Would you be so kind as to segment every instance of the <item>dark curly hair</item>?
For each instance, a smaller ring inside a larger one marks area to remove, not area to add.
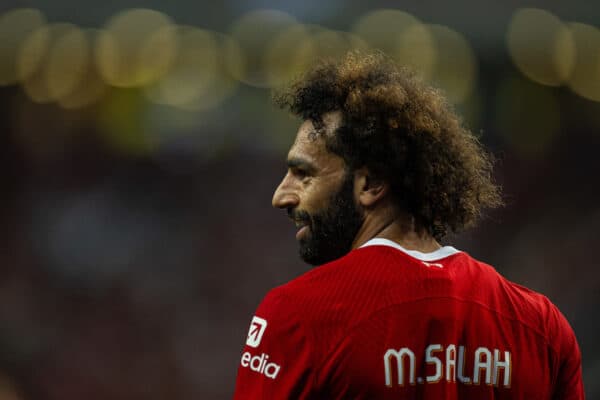
[[[461,121],[438,90],[424,84],[415,74],[397,66],[382,53],[363,53],[352,51],[340,60],[324,60],[289,86],[274,93],[275,103],[303,119],[310,119],[320,132],[324,113],[341,110],[343,118],[342,126],[332,135],[324,135],[328,150],[342,157],[351,170],[366,166],[372,174],[390,184],[390,190],[401,209],[414,217],[417,227],[425,229],[438,240],[444,237],[449,231],[458,232],[475,224],[485,208],[494,208],[502,205],[499,187],[492,180],[492,157],[485,152],[477,138],[461,125]]]

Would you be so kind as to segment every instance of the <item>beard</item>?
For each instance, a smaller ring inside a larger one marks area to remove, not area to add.
[[[291,216],[309,223],[310,230],[306,236],[299,241],[300,246],[299,251],[300,257],[309,264],[314,266],[323,264],[339,258],[351,251],[352,244],[364,220],[363,214],[354,201],[354,178],[352,173],[347,173],[340,188],[329,200],[322,211],[312,214],[302,210],[290,211]]]

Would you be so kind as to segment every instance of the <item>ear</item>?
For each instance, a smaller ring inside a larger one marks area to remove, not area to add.
[[[370,207],[374,205],[388,193],[389,189],[389,185],[381,179],[378,179],[373,176],[365,166],[355,171],[355,192],[360,204],[365,207]]]

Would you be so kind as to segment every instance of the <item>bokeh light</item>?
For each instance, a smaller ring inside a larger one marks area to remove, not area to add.
[[[5,279],[0,281],[0,320],[4,329],[0,349],[6,357],[0,375],[0,400],[34,397],[67,400],[87,398],[230,399],[248,320],[267,289],[307,271],[295,252],[292,228],[268,203],[285,170],[285,157],[302,120],[273,105],[271,91],[295,78],[321,58],[338,58],[353,49],[381,49],[397,63],[409,66],[428,83],[438,87],[462,121],[499,160],[493,171],[509,206],[491,212],[478,230],[448,236],[444,241],[480,255],[510,280],[520,281],[550,297],[566,315],[580,339],[587,398],[600,398],[600,347],[596,346],[600,328],[591,318],[600,306],[600,275],[585,259],[600,227],[599,185],[592,183],[600,161],[595,154],[600,142],[600,24],[594,19],[600,7],[596,2],[536,3],[548,10],[520,9],[517,3],[385,2],[213,2],[107,2],[95,4],[62,0],[42,3],[9,0],[0,3],[0,95],[3,134],[0,161],[3,171],[3,243],[10,251],[0,252]],[[24,4],[36,4],[41,10],[19,8]],[[256,248],[270,253],[256,258]],[[255,7],[282,8],[285,12]]]
[[[85,66],[89,56],[88,50],[89,46],[85,36],[79,28],[72,24],[60,23],[43,26],[31,34],[25,41],[19,55],[18,65],[20,74],[23,78],[23,87],[28,96],[35,102],[43,103],[55,101],[71,92],[82,79]]]
[[[227,60],[239,59],[240,48],[234,40],[226,35],[193,27],[182,27],[178,27],[179,47],[178,52],[168,73],[155,84],[145,89],[146,96],[154,103],[173,106],[183,109],[194,111],[210,109],[219,105],[235,92],[238,82],[227,68]],[[235,61],[231,63],[237,65]]]
[[[237,41],[227,35],[219,33],[213,33],[219,48],[217,63],[218,65],[218,72],[211,84],[208,90],[209,95],[199,97],[195,101],[188,105],[183,106],[190,110],[209,110],[221,104],[234,94],[239,85],[239,81],[235,77],[240,71],[235,67],[240,65],[242,56],[240,47]]]
[[[56,31],[56,25],[53,30],[49,25],[43,25],[30,33],[22,42],[17,52],[16,59],[16,73],[19,81],[23,82],[32,77],[41,68],[47,52],[50,40],[52,30]],[[69,23],[68,27],[73,27]]]
[[[46,71],[46,82],[51,99],[59,99],[67,95],[72,92],[82,79],[86,68],[90,60],[90,45],[85,34],[81,29],[73,28],[66,32],[62,36],[57,38],[48,57]]]
[[[463,103],[472,93],[476,84],[477,76],[477,60],[474,52],[467,40],[459,33],[445,26],[437,25],[427,25],[435,41],[437,50],[436,64],[431,77],[433,82],[444,90],[449,100],[454,103]]]
[[[58,104],[62,107],[68,109],[76,109],[85,107],[97,103],[107,93],[108,87],[102,78],[94,61],[94,54],[95,42],[100,31],[94,29],[81,30],[88,44],[85,49],[85,62],[82,69],[81,78],[71,91],[58,99]]]
[[[544,156],[550,149],[559,133],[561,125],[559,104],[555,94],[551,89],[520,78],[509,78],[500,83],[496,96],[495,126],[500,134],[514,152],[525,158],[539,158]]]
[[[216,40],[211,32],[191,27],[178,27],[177,32],[179,45],[178,52],[170,69],[155,85],[149,88],[147,92],[150,99],[158,103],[177,106],[190,103],[206,93],[215,77],[218,69],[218,56],[219,48]]]
[[[270,41],[267,48],[264,61],[267,85],[275,87],[282,85],[298,75],[308,67],[310,63],[315,57],[315,43],[307,27],[300,24],[294,24]]]
[[[430,79],[436,62],[437,50],[433,36],[427,26],[418,19],[410,14],[399,10],[381,9],[369,13],[360,18],[354,25],[353,32],[365,40],[372,47],[382,51],[391,57],[398,63],[409,67],[417,72],[425,79]]]
[[[285,71],[289,67],[283,67],[282,63],[286,61],[293,63],[296,57],[288,60],[273,59],[273,52],[278,50],[277,44],[274,45],[276,50],[271,49],[271,54],[269,54],[269,47],[274,39],[299,24],[293,16],[277,10],[257,10],[244,15],[234,22],[230,29],[231,37],[240,44],[241,52],[241,57],[234,59],[230,70],[236,74],[236,78],[249,85],[259,87],[269,87],[280,80],[274,71]],[[273,67],[270,71],[267,62]],[[289,55],[293,52],[285,52]],[[277,58],[282,54],[276,54]]]
[[[530,8],[523,8],[514,13],[509,24],[506,38],[509,52],[517,68],[526,76],[536,82],[546,85],[557,86],[563,83],[568,77],[573,67],[575,48],[572,35],[568,28],[557,17],[545,10]]]
[[[600,30],[593,26],[580,23],[573,23],[569,25],[571,31],[575,42],[576,52],[575,64],[568,83],[569,87],[577,94],[587,99],[595,101],[600,101]]]
[[[318,59],[323,58],[339,58],[346,54],[349,51],[358,49],[359,50],[364,50],[370,47],[364,39],[355,34],[347,32],[328,29],[317,25],[311,27],[312,36],[311,39],[314,44],[314,58]]]
[[[148,9],[130,9],[121,12],[111,18],[100,34],[96,50],[96,60],[101,75],[109,84],[119,87],[133,87],[142,86],[154,82],[167,72],[177,53],[177,39],[176,30],[171,20],[166,14]]]
[[[98,30],[91,29],[81,31],[85,38],[87,44],[82,55],[84,59],[78,83],[68,93],[61,96],[58,100],[59,105],[66,109],[76,109],[92,105],[98,101],[106,94],[108,87],[100,75],[95,62],[93,54],[94,44],[98,36]]]
[[[18,79],[18,75],[16,61],[23,41],[34,31],[38,29],[45,24],[45,20],[44,16],[39,10],[33,9],[15,9],[0,15],[0,86],[8,85],[17,83]]]

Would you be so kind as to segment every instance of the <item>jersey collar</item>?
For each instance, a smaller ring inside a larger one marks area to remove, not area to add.
[[[410,250],[406,249],[394,241],[382,238],[373,238],[359,247],[360,248],[371,246],[386,246],[394,248],[408,255],[421,261],[434,261],[442,259],[455,254],[460,253],[460,251],[451,246],[445,246],[435,251],[428,253],[424,253],[414,250]]]

